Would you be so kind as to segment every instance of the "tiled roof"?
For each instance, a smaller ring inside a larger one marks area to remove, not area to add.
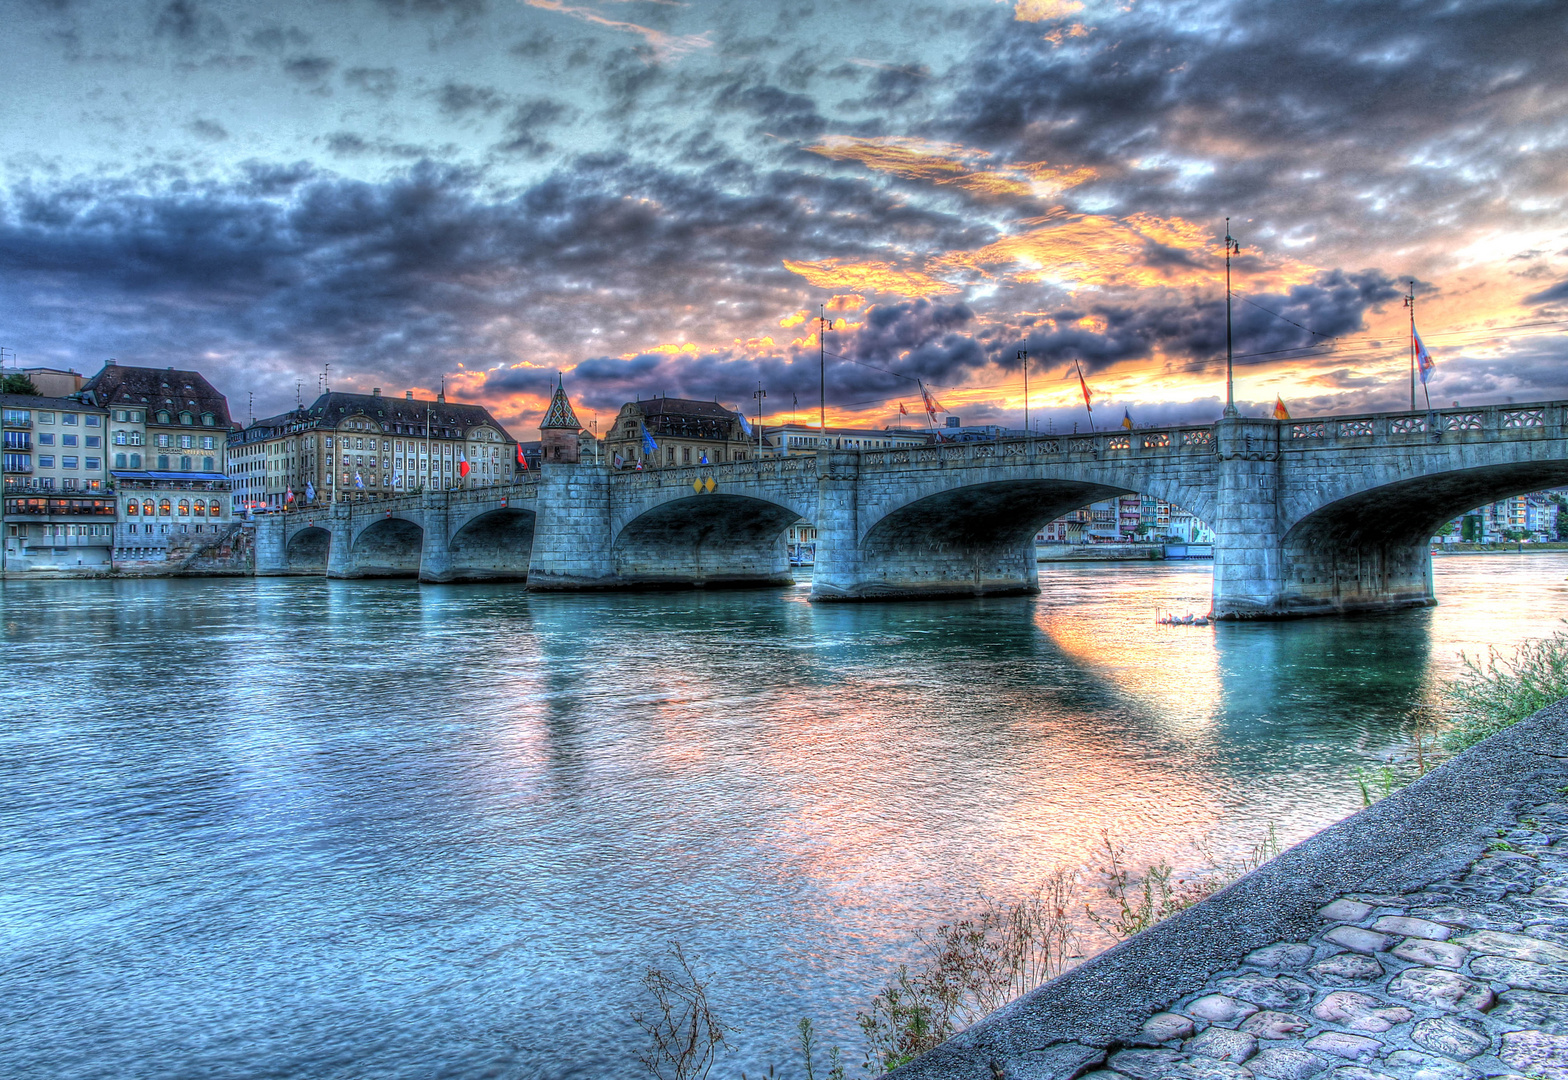
[[[540,429],[564,429],[574,431],[580,430],[581,425],[564,391],[564,385],[558,383],[545,417],[540,425]]]
[[[101,407],[128,405],[154,409],[166,409],[172,412],[213,413],[218,427],[229,428],[232,424],[226,398],[199,373],[171,368],[151,368],[109,364],[84,384],[83,392],[92,394],[92,400]]]
[[[734,419],[735,412],[713,401],[701,401],[686,399],[660,397],[641,400],[635,403],[645,417],[650,417],[663,415],[699,417],[717,419]]]

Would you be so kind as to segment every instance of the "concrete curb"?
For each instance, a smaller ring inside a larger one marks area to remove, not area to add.
[[[1108,1049],[1133,1045],[1143,1020],[1202,988],[1216,973],[1237,967],[1249,952],[1276,941],[1303,941],[1322,928],[1317,910],[1345,892],[1406,894],[1450,878],[1479,857],[1499,826],[1511,823],[1523,807],[1553,800],[1568,782],[1568,703],[1565,699],[1463,753],[1401,791],[1306,840],[1205,901],[1101,955],[996,1012],[938,1048],[890,1075],[906,1080],[1070,1080],[1103,1060]]]

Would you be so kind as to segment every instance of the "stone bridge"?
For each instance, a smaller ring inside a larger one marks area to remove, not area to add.
[[[825,601],[1037,592],[1033,536],[1047,522],[1093,501],[1128,492],[1155,496],[1189,509],[1216,531],[1213,612],[1221,618],[1276,617],[1431,603],[1429,539],[1443,523],[1490,501],[1568,483],[1567,402],[1294,420],[1227,418],[1211,426],[1054,436],[870,451],[822,450],[816,455],[628,472],[590,464],[546,462],[538,482],[413,496],[270,516],[258,524],[257,572],[417,577],[432,582],[512,578],[539,590],[750,585],[790,581],[782,540],[787,525],[805,518],[819,529],[811,599]]]

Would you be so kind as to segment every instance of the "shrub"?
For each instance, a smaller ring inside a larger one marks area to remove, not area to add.
[[[1456,711],[1455,721],[1443,737],[1444,748],[1452,752],[1462,751],[1568,695],[1568,632],[1558,631],[1549,637],[1521,644],[1509,658],[1490,648],[1485,663],[1462,653],[1463,670],[1458,678],[1446,683],[1445,690]]]

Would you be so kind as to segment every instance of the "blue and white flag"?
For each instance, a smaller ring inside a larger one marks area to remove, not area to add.
[[[640,425],[642,433],[643,447],[644,451],[651,454],[657,453],[659,447],[645,425]]]
[[[754,434],[753,429],[746,417],[743,411],[737,414],[741,425],[746,435],[750,437]]]
[[[356,488],[361,489],[365,487],[360,473],[357,470],[354,477],[354,483]]]
[[[709,463],[708,457],[706,451],[702,451],[700,459],[700,464],[704,465],[708,465]]]
[[[393,487],[401,487],[403,484],[403,479],[400,470],[394,471],[393,482]]]
[[[306,501],[314,501],[316,496],[313,484],[309,481],[306,482]]]
[[[1431,373],[1435,367],[1435,362],[1431,357],[1417,333],[1413,329],[1417,358],[1417,364],[1420,378],[1423,385],[1427,385]]]

